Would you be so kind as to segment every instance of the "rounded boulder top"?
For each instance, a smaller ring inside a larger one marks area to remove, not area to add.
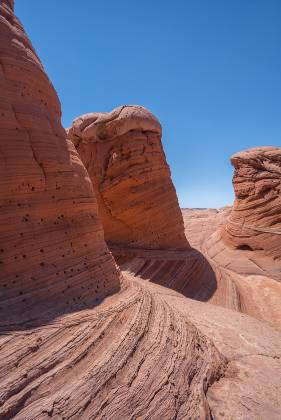
[[[80,116],[74,120],[72,126],[69,130],[68,136],[70,137],[74,144],[82,140],[88,140],[96,142],[102,142],[114,139],[114,138],[125,134],[132,130],[147,131],[156,133],[160,135],[162,134],[162,130],[161,125],[157,118],[148,110],[142,106],[136,105],[124,105],[114,109],[110,112],[98,112],[88,113]]]

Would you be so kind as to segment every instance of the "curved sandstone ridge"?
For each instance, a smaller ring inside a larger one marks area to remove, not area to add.
[[[68,136],[73,142],[89,174],[94,186],[98,202],[99,212],[105,232],[105,239],[110,244],[140,248],[161,249],[169,248],[176,249],[188,249],[189,245],[185,237],[182,217],[174,187],[170,176],[170,172],[161,143],[161,126],[157,119],[147,110],[140,106],[130,106],[126,105],[118,108],[109,113],[90,113],[77,118],[68,132]]]
[[[96,203],[88,176],[73,147],[66,141],[60,123],[60,108],[58,99],[12,9],[12,1],[5,0],[0,6],[1,102],[1,254],[0,297],[1,301],[0,346],[0,419],[108,419],[209,419],[216,418],[255,419],[260,418],[279,419],[281,407],[280,334],[264,324],[244,315],[187,299],[170,289],[144,281],[135,273],[133,277],[127,270],[121,277],[104,242],[102,228],[96,214]],[[188,248],[169,250],[171,260],[192,250]],[[156,259],[168,250],[150,249]],[[138,248],[139,257],[148,250]]]
[[[133,248],[129,247],[111,246],[111,250],[122,270],[128,272],[136,277],[170,288],[179,292],[188,297],[201,301],[210,301],[217,288],[217,282],[214,271],[209,263],[202,253],[194,249],[188,250],[157,250]]]
[[[281,406],[279,391],[281,383],[280,344],[281,335],[258,321],[217,307],[189,300],[166,288],[132,278],[126,273],[126,280],[120,292],[108,298],[95,309],[86,309],[59,317],[53,323],[3,336],[0,340],[1,352],[0,371],[1,375],[0,418],[33,419],[55,418],[114,419],[206,419],[216,418],[255,419],[260,418],[279,419]]]
[[[281,260],[281,148],[267,147],[262,147],[243,151],[232,156],[231,161],[235,169],[233,181],[236,199],[232,211],[223,231],[223,238],[226,243],[239,249],[258,250],[263,250],[265,254],[277,259]]]
[[[12,13],[12,2],[1,2],[0,38],[0,75],[1,85],[0,108],[0,211],[0,324],[10,325],[19,320],[23,321],[40,316],[49,311],[50,306],[65,310],[94,304],[106,295],[119,289],[119,275],[116,270],[115,264],[104,242],[102,227],[97,215],[97,204],[87,172],[82,164],[72,143],[65,140],[65,132],[60,123],[61,109],[56,93],[47,77],[37,56],[20,23]]]

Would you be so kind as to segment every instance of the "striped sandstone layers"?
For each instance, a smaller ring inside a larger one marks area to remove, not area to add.
[[[74,121],[68,133],[68,137],[72,140],[89,174],[94,186],[98,201],[99,212],[104,228],[106,241],[110,244],[152,249],[185,249],[190,248],[184,234],[183,221],[176,194],[170,175],[170,171],[166,160],[161,141],[162,130],[159,121],[147,110],[140,106],[128,106],[124,105],[108,113],[92,113],[83,115]]]
[[[281,330],[281,223],[281,148],[261,147],[239,152],[230,159],[235,169],[233,183],[236,197],[233,208],[225,208],[218,211],[214,210],[183,210],[186,227],[186,233],[192,246],[201,251],[208,261],[215,274],[217,288],[208,301],[212,303],[246,313],[256,318],[267,322],[276,328]]]
[[[148,420],[195,419],[262,419],[279,420],[281,407],[280,392],[281,381],[280,346],[281,334],[262,323],[243,315],[211,305],[190,300],[171,290],[126,275],[124,285],[120,292],[109,297],[96,308],[69,313],[57,318],[51,323],[4,335],[0,339],[1,352],[0,369],[0,419],[32,420],[52,418],[58,420],[63,418],[128,420],[140,418]]]
[[[0,293],[1,323],[9,325],[19,320],[24,321],[49,311],[50,305],[70,310],[74,307],[94,304],[108,294],[119,289],[119,276],[116,271],[115,264],[104,242],[102,226],[97,216],[97,204],[88,175],[71,142],[67,141],[60,121],[61,113],[60,104],[55,91],[46,75],[38,58],[20,23],[11,11],[12,2],[1,2],[0,55],[0,240]]]
[[[126,272],[120,284],[120,290],[95,305],[96,299],[119,288],[119,275],[103,240],[101,227],[96,216],[96,204],[86,172],[71,145],[66,142],[59,121],[59,104],[55,93],[12,11],[12,3],[7,0],[0,5],[0,23],[1,85],[5,94],[1,99],[4,128],[1,132],[1,156],[5,157],[1,176],[3,197],[1,228],[6,242],[3,246],[3,270],[1,274],[1,298],[3,305],[0,328],[0,419],[117,419],[204,419],[219,418],[252,419],[260,418],[280,419],[280,334],[261,323],[246,316],[190,300],[173,291],[139,279]],[[12,193],[11,173],[16,174]],[[18,220],[18,212],[23,212],[25,220]],[[3,313],[10,317],[3,326]],[[23,87],[26,97],[19,102]],[[40,105],[39,95],[45,105]],[[27,301],[17,300],[17,295]]]
[[[236,154],[232,156],[231,161],[235,169],[233,181],[234,189],[236,197],[232,211],[223,231],[223,239],[227,244],[239,249],[258,250],[262,250],[273,258],[281,261],[281,148],[267,147],[260,147],[247,150]]]
[[[202,255],[191,248],[185,236],[182,216],[161,141],[162,132],[161,125],[154,115],[143,107],[135,106],[122,106],[109,113],[89,113],[75,119],[68,133],[89,173],[98,199],[99,212],[105,232],[105,238],[118,263],[125,269],[145,280],[149,280],[181,292],[188,297],[204,300],[211,296],[216,286],[213,271]]]
[[[181,220],[177,217],[178,205],[173,189],[166,188],[166,197],[169,192],[171,199],[154,200],[151,206],[145,197],[155,197],[155,193],[163,178],[155,178],[152,183],[149,176],[142,180],[142,196],[136,194],[134,183],[138,182],[138,177],[146,163],[152,166],[155,159],[143,144],[141,133],[158,132],[157,140],[159,161],[163,161],[163,169],[167,164],[161,145],[161,127],[155,117],[142,107],[133,106],[119,108],[108,114],[87,114],[75,120],[69,132],[69,136],[76,146],[95,186],[99,204],[100,213],[105,229],[105,236],[116,259],[122,269],[138,277],[178,291],[187,297],[219,305],[252,315],[281,329],[281,313],[278,302],[281,295],[280,285],[275,282],[281,278],[280,263],[273,260],[274,254],[273,247],[267,256],[254,253],[250,256],[245,254],[245,243],[241,247],[242,252],[234,251],[229,239],[226,245],[223,234],[229,225],[237,227],[238,223],[231,221],[234,213],[242,216],[240,203],[231,211],[230,207],[217,211],[211,210],[189,211],[190,218],[186,219],[187,236],[194,248],[190,248],[187,240],[185,249],[163,240],[165,232],[183,232]],[[269,194],[275,219],[278,222],[278,206],[280,194],[274,190],[278,176],[278,167],[273,164],[269,169],[271,174],[262,172],[262,167],[257,165],[255,176],[248,165],[241,170],[245,184],[250,178],[265,186],[263,178],[267,178],[267,187],[274,175],[273,192]],[[268,214],[268,207],[264,208],[264,201],[260,200],[252,204],[258,214]],[[169,210],[174,211],[176,216],[158,217],[169,202],[174,203]],[[146,237],[148,230],[144,228],[151,222],[154,226],[151,230],[158,241],[149,242]],[[121,219],[123,223],[122,241],[118,241],[118,232],[114,229]],[[254,275],[257,281],[259,275],[264,276],[263,286],[255,287],[251,280]],[[280,244],[279,238],[277,234],[268,237],[277,249]],[[136,243],[129,233],[130,228],[132,233],[143,240]],[[267,297],[271,301],[270,310],[263,304]],[[248,203],[248,215],[251,219],[254,213]],[[257,236],[257,243],[260,250],[263,239]],[[104,189],[110,196],[110,201],[104,198]],[[112,176],[121,168],[118,176]],[[235,173],[234,186],[238,182]],[[239,182],[240,189],[239,197],[243,188]],[[112,167],[116,168],[116,172],[110,171]],[[165,225],[160,224],[161,220],[165,220]],[[170,177],[166,178],[167,182],[171,183]],[[267,168],[267,160],[263,164]],[[276,174],[272,175],[274,167]],[[149,212],[153,208],[153,215]],[[128,231],[124,234],[126,226]],[[244,153],[247,157],[249,152]]]

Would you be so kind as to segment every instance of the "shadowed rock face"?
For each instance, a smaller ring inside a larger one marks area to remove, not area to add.
[[[99,212],[104,228],[106,241],[110,244],[115,244],[144,248],[157,249],[161,248],[186,249],[189,245],[185,237],[182,217],[174,187],[170,176],[170,172],[161,143],[162,132],[160,123],[149,111],[140,106],[122,106],[109,113],[92,113],[84,115],[76,119],[68,133],[68,137],[72,140],[92,180],[98,200]]]
[[[95,303],[119,287],[119,277],[113,260],[103,240],[103,230],[97,215],[97,206],[90,179],[71,142],[66,140],[65,132],[60,123],[61,109],[56,93],[44,71],[38,58],[20,23],[12,13],[12,1],[1,2],[0,41],[0,81],[1,85],[0,108],[0,278],[0,293],[1,323],[9,325],[20,318],[21,321],[49,312],[50,306],[72,310],[72,308]]]
[[[236,198],[231,214],[225,225],[223,232],[223,238],[227,244],[242,250],[263,250],[265,254],[277,259],[281,259],[281,148],[267,147],[262,147],[243,151],[232,156],[231,161],[235,169],[233,180],[234,189]]]
[[[60,109],[57,97],[11,8],[12,2],[6,1],[0,7],[1,96],[1,160],[1,238],[2,270],[0,275],[2,314],[7,314],[9,323],[0,324],[0,419],[7,419],[108,419],[205,419],[218,418],[253,419],[262,418],[279,419],[281,406],[279,389],[281,385],[280,358],[280,334],[264,324],[248,317],[210,305],[192,301],[171,290],[140,279],[125,271],[118,293],[111,295],[94,307],[97,298],[119,288],[119,275],[103,240],[101,226],[96,215],[96,204],[87,174],[73,147],[66,141],[60,123]],[[51,313],[52,317],[44,318],[45,311]],[[80,304],[81,296],[86,306]],[[174,256],[182,251],[176,250]]]

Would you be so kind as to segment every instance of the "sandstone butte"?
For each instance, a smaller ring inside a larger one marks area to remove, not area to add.
[[[37,419],[141,419],[280,419],[280,389],[281,384],[280,347],[281,334],[267,323],[239,312],[190,299],[175,291],[148,281],[129,270],[120,271],[106,245],[97,207],[100,198],[72,143],[68,140],[60,122],[60,105],[56,94],[20,23],[14,15],[12,0],[2,0],[0,5],[1,157],[1,238],[0,306],[1,310],[0,335],[0,419]],[[138,229],[136,234],[114,222],[114,236],[116,254],[122,261],[123,247],[133,249],[131,255],[124,255],[123,263],[128,264],[137,258],[134,254],[136,248],[143,252],[191,252],[191,248],[178,229],[182,224],[167,166],[165,177],[161,171],[166,164],[162,151],[159,190],[167,184],[167,195],[172,197],[171,224],[174,216],[177,223],[169,236],[163,236],[144,230],[143,239]],[[209,244],[201,234],[190,234],[193,242],[205,244],[208,250],[217,244],[235,252],[261,252],[230,248],[223,237],[224,216],[221,221],[216,221],[220,239]],[[151,180],[151,187],[144,186],[145,197],[149,196],[150,187],[157,188],[155,179]],[[159,228],[166,222],[154,216]]]

